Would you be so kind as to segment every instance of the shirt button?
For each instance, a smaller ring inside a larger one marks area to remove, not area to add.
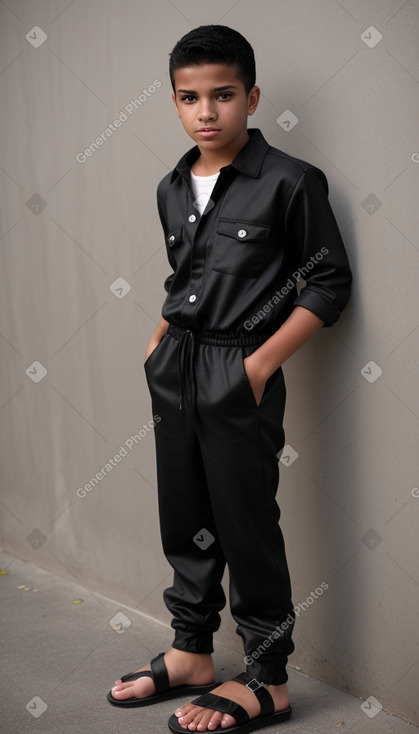
[[[189,296],[189,302],[193,303],[194,302],[196,301],[197,296],[194,294],[193,294]]]
[[[190,215],[188,219],[190,220],[188,221],[192,223],[196,221],[196,217],[193,213],[192,215]]]
[[[240,229],[238,232],[238,236],[241,238],[243,238],[247,235],[247,231],[243,229]]]
[[[173,235],[169,237],[169,243],[173,243],[175,240],[175,236]]]

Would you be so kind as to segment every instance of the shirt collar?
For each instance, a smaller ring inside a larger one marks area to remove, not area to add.
[[[256,178],[259,176],[260,169],[269,147],[269,145],[259,129],[251,129],[247,131],[250,137],[246,144],[240,150],[230,165],[237,169],[240,173]],[[199,147],[196,145],[183,155],[172,172],[171,183],[180,175],[185,176],[189,181],[190,168],[200,155]]]

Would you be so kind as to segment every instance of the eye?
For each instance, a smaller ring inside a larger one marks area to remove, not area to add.
[[[193,95],[183,95],[180,100],[188,103],[190,103],[196,100],[196,97]]]
[[[226,101],[233,96],[232,93],[228,92],[223,92],[218,95],[218,99],[221,99],[221,101]]]

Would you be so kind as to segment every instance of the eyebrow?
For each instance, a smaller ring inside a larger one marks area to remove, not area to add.
[[[223,91],[230,89],[237,89],[237,87],[238,86],[230,84],[232,85],[226,85],[214,88],[212,91],[214,92],[218,92]],[[183,93],[192,95],[193,94],[197,95],[197,92],[193,90],[179,89],[176,91],[179,93]]]

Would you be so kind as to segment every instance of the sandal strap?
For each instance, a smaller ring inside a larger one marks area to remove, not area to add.
[[[123,682],[127,682],[134,681],[140,678],[141,677],[152,677],[151,672],[152,671],[136,671],[138,672],[133,672],[125,675],[121,677],[121,681]]]
[[[274,702],[271,695],[267,689],[265,688],[263,683],[259,682],[256,678],[252,677],[249,673],[244,672],[233,678],[233,680],[242,684],[251,690],[258,699],[261,707],[261,711],[260,716],[267,716],[272,715],[275,711]]]
[[[163,693],[169,690],[170,686],[169,678],[166,666],[164,660],[164,651],[151,660],[150,664],[151,672],[151,676],[155,685],[155,693],[158,694]]]
[[[151,660],[150,665],[151,670],[132,672],[121,677],[121,682],[129,682],[134,681],[142,677],[151,677],[155,685],[155,693],[164,693],[170,688],[170,684],[166,666],[164,662],[164,651]]]
[[[240,726],[248,722],[251,719],[245,709],[240,705],[231,700],[218,695],[216,694],[208,693],[200,696],[196,699],[192,701],[192,704],[229,714],[235,719],[237,725]]]

